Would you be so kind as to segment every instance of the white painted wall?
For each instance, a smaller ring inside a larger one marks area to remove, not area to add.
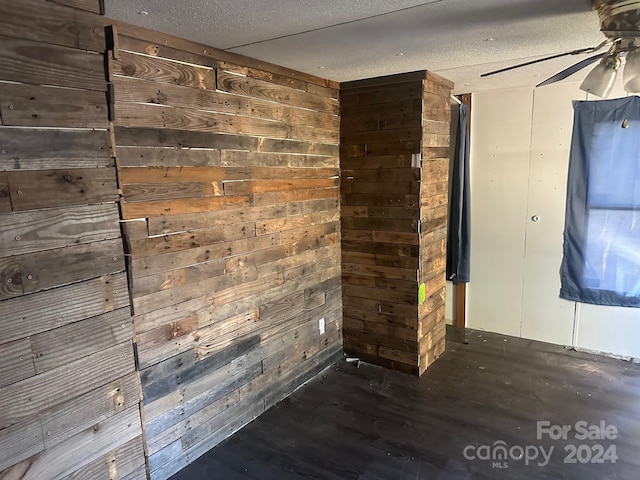
[[[450,325],[454,325],[456,317],[455,316],[454,306],[455,304],[455,287],[452,282],[448,281],[446,282],[445,299],[445,319],[446,323]]]
[[[467,323],[468,327],[626,356],[640,357],[640,309],[607,307],[582,304],[560,299],[558,295],[560,285],[559,270],[562,257],[562,236],[564,224],[566,181],[573,117],[572,99],[585,99],[585,94],[578,89],[579,83],[568,82],[535,89],[514,89],[474,94],[472,102],[471,173],[471,280],[467,288]],[[626,95],[619,84],[613,97]],[[537,223],[530,220],[535,214],[541,219]]]

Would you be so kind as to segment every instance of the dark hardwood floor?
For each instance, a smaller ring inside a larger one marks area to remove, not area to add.
[[[262,480],[313,479],[369,479],[373,480],[458,479],[615,479],[640,480],[640,364],[572,351],[558,346],[482,332],[448,330],[446,353],[419,379],[366,364],[355,366],[341,361],[175,476],[171,480],[253,479]],[[537,421],[548,421],[550,426],[570,425],[565,439],[552,440],[544,431],[542,439],[537,438]],[[593,435],[606,433],[610,438],[584,440],[575,437],[583,431],[576,422],[586,422]],[[501,461],[496,456],[499,441],[506,442],[507,460]],[[545,466],[541,446],[550,459]],[[608,426],[600,432],[602,421]]]

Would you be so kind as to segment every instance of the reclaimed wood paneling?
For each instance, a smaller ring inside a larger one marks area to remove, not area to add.
[[[6,172],[0,172],[0,213],[11,212],[12,210],[11,202],[10,197],[10,192],[8,180]]]
[[[30,84],[45,85],[52,85],[91,90],[106,91],[107,84],[104,74],[104,55],[36,41],[0,36],[0,79]]]
[[[447,197],[448,153],[449,97],[452,86],[448,81],[423,71],[344,83],[340,92],[341,119],[342,229],[342,267],[345,350],[367,361],[416,375],[422,374],[444,349],[443,306]]]
[[[217,68],[222,67],[229,67],[225,62],[237,67],[250,69],[256,71],[262,77],[277,82],[277,77],[282,77],[326,88],[329,96],[335,98],[335,91],[340,85],[336,82],[259,60],[221,50],[155,31],[118,22],[114,22],[118,29],[121,48],[134,51],[199,65],[206,65]],[[272,75],[277,75],[275,80]],[[296,82],[295,86],[300,85]]]
[[[86,50],[103,53],[105,49],[105,37],[102,19],[98,16],[76,11],[69,8],[40,0],[22,0],[16,3],[9,0],[0,0],[0,9],[4,13],[0,19],[0,30],[3,35],[16,38],[32,40],[49,44],[70,47],[80,50]],[[90,3],[84,0],[66,0],[67,2]],[[93,4],[98,5],[98,0],[94,0]]]
[[[13,210],[20,211],[38,209],[68,205],[82,205],[96,203],[112,202],[118,199],[115,176],[115,170],[110,168],[88,169],[41,170],[33,171],[12,171],[7,173]]]
[[[151,479],[165,479],[190,460],[212,447],[337,359],[341,352],[342,320],[341,316],[339,226],[339,121],[336,85],[283,69],[268,71],[238,57],[167,37],[167,42],[158,42],[159,35],[118,25],[118,59],[112,62],[115,87],[115,139],[122,207],[129,260],[136,346],[142,384],[144,425]]]
[[[21,84],[3,84],[0,88],[0,109],[3,125],[10,126],[85,128],[108,128],[107,106],[105,94],[101,92],[73,89],[37,86]]]
[[[216,85],[215,70],[204,67],[198,67],[146,55],[139,55],[127,52],[120,52],[118,58],[113,61],[113,75],[152,80],[159,83],[168,83],[174,85],[179,85],[211,90],[215,90]]]
[[[5,128],[0,126],[0,170],[30,170],[76,168],[109,167],[114,166],[109,150],[110,146],[108,131],[69,130],[32,128],[27,129]]]
[[[135,368],[132,322],[123,242],[120,229],[118,184],[109,131],[104,20],[98,14],[103,7],[100,0],[27,0],[16,2],[0,0],[0,81],[0,283],[0,479],[120,478],[141,479],[146,476],[140,412],[140,383]]]

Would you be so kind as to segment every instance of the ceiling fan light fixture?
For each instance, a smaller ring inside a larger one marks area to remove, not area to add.
[[[614,55],[608,55],[602,59],[600,63],[589,73],[581,85],[580,89],[602,98],[607,98],[612,89],[621,64],[620,57],[616,54]]]
[[[640,47],[633,49],[627,56],[623,74],[623,85],[625,90],[630,93],[640,93]]]

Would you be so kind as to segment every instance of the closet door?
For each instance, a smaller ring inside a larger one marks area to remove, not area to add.
[[[528,207],[525,226],[525,245],[522,308],[522,337],[565,345],[573,345],[575,303],[559,298],[560,281],[559,270],[561,264],[565,210],[567,173],[573,122],[573,99],[584,99],[585,95],[575,83],[561,83],[534,90],[531,136],[531,157],[529,163]]]
[[[521,335],[525,240],[525,229],[527,225],[527,204],[533,93],[532,89],[526,88],[473,94],[472,100],[471,157],[470,169],[471,179],[471,281],[467,287],[467,323],[468,327],[517,336]]]

